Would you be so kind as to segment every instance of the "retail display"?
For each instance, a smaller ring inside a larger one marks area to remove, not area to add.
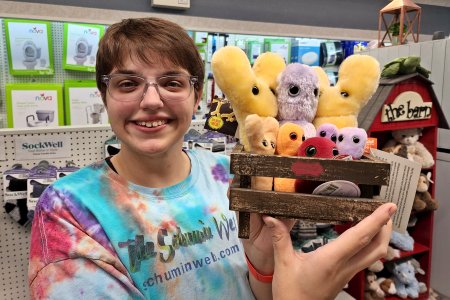
[[[8,127],[13,128],[42,127],[64,125],[64,114],[62,94],[62,85],[58,84],[6,84],[6,97],[7,119]]]
[[[88,81],[80,81],[68,80],[64,82],[65,121],[67,125],[78,125],[101,124],[108,124],[108,118],[105,106],[102,100],[101,95],[94,80]]]
[[[239,135],[241,142],[247,150],[249,146],[245,134],[245,127],[244,123],[247,116],[254,113],[262,117],[275,117],[277,114],[277,109],[276,98],[273,92],[276,88],[278,75],[285,67],[285,63],[282,57],[276,54],[268,52],[259,56],[252,68],[247,56],[243,50],[235,46],[226,46],[216,51],[212,58],[212,70],[216,83],[226,95],[232,106],[239,126]],[[258,86],[254,85],[257,80]]]
[[[63,68],[65,69],[82,71],[95,72],[96,54],[98,47],[98,43],[104,33],[105,29],[104,25],[84,24],[64,23],[64,37],[63,60]]]
[[[317,127],[325,123],[331,123],[335,125],[339,128],[346,127],[358,127],[357,117],[360,111],[366,104],[377,89],[380,76],[380,69],[378,61],[372,57],[365,55],[352,55],[344,60],[339,69],[339,79],[336,85],[331,86],[327,76],[322,68],[315,67],[319,78],[320,93],[317,111],[313,123]]]
[[[14,75],[54,75],[53,54],[51,32],[51,26],[50,22],[33,20],[5,19],[6,39],[9,63],[10,73]]]

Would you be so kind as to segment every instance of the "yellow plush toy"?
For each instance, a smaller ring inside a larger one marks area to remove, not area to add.
[[[375,92],[379,84],[380,72],[380,65],[376,59],[367,55],[351,55],[344,60],[340,66],[338,74],[338,81],[335,86],[331,86],[328,77],[322,68],[318,67],[314,67],[319,79],[319,87],[320,93],[316,115],[313,123],[316,128],[325,123],[330,123],[335,125],[339,128],[348,127],[358,127],[357,118],[360,111],[367,103]]]
[[[279,55],[274,53],[268,52],[262,54],[256,59],[252,68],[248,59],[244,51],[238,47],[234,46],[225,46],[214,53],[211,63],[212,72],[216,83],[230,102],[236,117],[239,127],[239,139],[245,150],[248,151],[249,146],[245,132],[245,120],[248,115],[252,114],[256,114],[262,117],[276,117],[277,113],[277,102],[275,94],[277,83],[277,77],[286,66],[283,58]]]
[[[245,122],[245,133],[248,139],[249,147],[248,152],[258,154],[273,155],[275,151],[278,131],[279,129],[279,123],[274,117],[261,117],[255,114],[251,114],[246,117]],[[272,190],[273,182],[273,178],[269,177],[255,177],[257,176],[251,178],[251,185],[252,189],[263,190]]]

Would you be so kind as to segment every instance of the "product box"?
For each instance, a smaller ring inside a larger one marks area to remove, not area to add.
[[[36,206],[38,200],[41,195],[48,186],[52,183],[56,181],[56,175],[57,167],[51,165],[46,161],[41,161],[39,164],[31,169],[29,176],[27,180],[27,206],[29,210],[34,210]]]
[[[8,201],[22,199],[27,199],[27,180],[29,176],[30,170],[24,168],[20,165],[15,165],[12,169],[6,170],[3,174],[4,198],[5,201]]]
[[[82,71],[95,72],[96,59],[96,55],[98,48],[98,44],[105,31],[105,27],[102,25],[84,24],[64,23],[64,35],[63,62],[63,68],[65,69]]]
[[[290,39],[278,39],[280,38],[273,39],[269,38],[265,38],[264,41],[264,52],[272,52],[280,54],[284,59],[286,63],[290,63],[291,59],[291,43]]]
[[[13,75],[54,75],[53,54],[53,50],[51,36],[51,26],[50,22],[31,20],[9,19],[4,20],[6,35],[6,40],[10,73]]]
[[[79,125],[102,124],[108,124],[108,118],[106,110],[99,91],[94,80],[85,80],[81,81],[71,80],[66,80],[64,83],[64,97],[65,119],[67,125]]]
[[[6,91],[7,127],[12,128],[41,127],[64,125],[64,114],[62,92],[62,85],[58,84],[6,84]]]
[[[303,38],[301,39],[295,39],[292,44],[291,51],[291,62],[295,62],[300,63],[311,66],[319,66],[320,52],[320,40],[316,39],[311,39]]]
[[[260,54],[264,52],[264,44],[258,41],[247,41],[246,44],[246,52],[248,57],[251,64],[253,64],[256,59]]]

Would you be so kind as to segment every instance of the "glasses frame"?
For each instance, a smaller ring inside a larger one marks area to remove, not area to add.
[[[189,98],[196,83],[198,83],[198,76],[194,76],[186,74],[174,74],[158,76],[153,79],[156,82],[150,82],[145,77],[135,74],[130,74],[114,73],[116,74],[105,75],[101,75],[101,81],[106,85],[108,94],[116,101],[121,102],[140,102],[145,96],[150,86],[154,86],[161,100],[167,101],[168,100],[161,96],[158,83],[156,81],[162,78],[166,78],[183,76],[189,79],[190,90],[188,95],[185,99],[176,101],[174,102],[180,102],[184,101]],[[141,98],[137,98],[134,100],[125,101],[116,99],[110,92],[110,83],[111,79],[119,76],[123,76],[140,79],[144,81],[145,85]],[[171,102],[171,100],[168,101]]]

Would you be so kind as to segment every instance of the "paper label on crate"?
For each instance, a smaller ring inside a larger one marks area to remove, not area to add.
[[[380,192],[380,197],[396,204],[397,206],[397,210],[392,218],[393,224],[393,229],[401,233],[405,233],[406,231],[414,200],[421,169],[421,165],[420,164],[390,153],[375,149],[371,149],[371,154],[376,158],[391,164],[389,182],[387,186],[382,186]]]
[[[37,136],[36,137],[16,138],[15,141],[15,159],[19,161],[22,160],[35,160],[53,158],[71,158],[70,143],[70,136],[53,136],[49,137]]]

